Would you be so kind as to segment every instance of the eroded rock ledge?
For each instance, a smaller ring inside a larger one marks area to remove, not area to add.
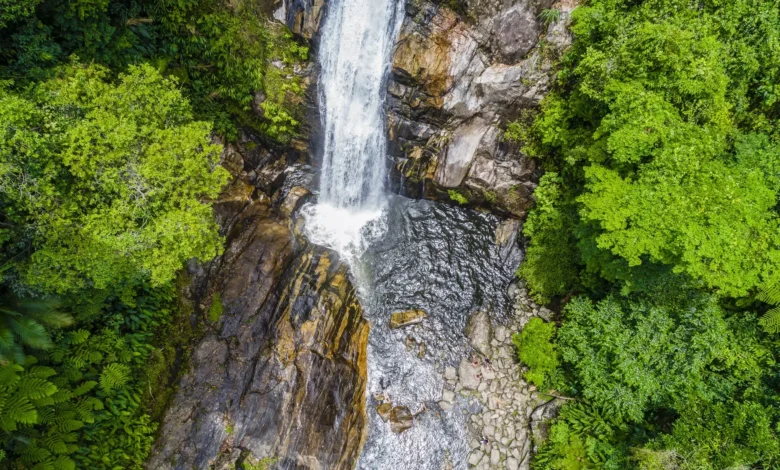
[[[285,158],[273,160],[267,151],[262,164],[247,172],[251,163],[230,145],[225,153],[225,165],[237,172],[237,178],[215,207],[227,239],[226,252],[208,265],[198,268],[190,289],[197,307],[197,320],[210,326],[193,350],[188,371],[181,378],[175,398],[164,419],[158,441],[147,469],[234,469],[236,463],[276,457],[278,469],[351,469],[361,450],[365,429],[366,348],[369,328],[347,275],[347,269],[332,251],[310,245],[299,235],[293,214],[309,191],[293,184]]]

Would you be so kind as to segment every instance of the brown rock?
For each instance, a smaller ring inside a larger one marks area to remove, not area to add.
[[[425,311],[417,309],[393,313],[390,320],[390,329],[396,329],[421,323],[427,315]]]
[[[387,422],[391,415],[392,409],[393,409],[392,404],[388,403],[381,403],[376,406],[376,411],[383,421]]]
[[[395,406],[390,413],[390,418],[391,430],[396,433],[401,433],[413,426],[414,417],[407,406]]]
[[[338,470],[352,469],[362,447],[367,419],[365,406],[366,368],[366,350],[369,328],[348,278],[347,269],[330,251],[293,240],[289,219],[276,217],[267,203],[252,202],[247,206],[228,230],[228,241],[224,255],[205,267],[202,277],[193,284],[196,306],[207,295],[220,292],[224,308],[220,329],[209,330],[194,348],[188,372],[181,378],[176,395],[163,420],[160,435],[146,468],[157,470],[184,468],[205,469],[218,460],[233,456],[219,453],[223,443],[229,437],[232,444],[257,456],[276,456],[288,468],[326,468]],[[227,420],[235,430],[230,437],[222,424]]]

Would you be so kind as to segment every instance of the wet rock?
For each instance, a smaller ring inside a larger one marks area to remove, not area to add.
[[[454,189],[467,197],[469,205],[484,207],[501,215],[523,218],[533,203],[532,194],[540,175],[534,161],[523,154],[519,144],[505,141],[500,137],[507,122],[514,121],[526,111],[536,109],[552,85],[555,72],[548,53],[561,54],[572,42],[568,28],[571,18],[572,1],[560,6],[561,19],[543,28],[538,17],[540,10],[551,6],[554,0],[468,0],[460,4],[466,9],[462,18],[440,1],[415,0],[407,3],[406,13],[393,59],[392,73],[388,85],[388,119],[390,138],[390,154],[394,161],[392,180],[408,196],[450,201],[449,189]],[[546,44],[544,52],[539,44],[543,38]]]
[[[487,357],[493,356],[490,342],[492,337],[492,327],[490,317],[488,313],[484,311],[473,313],[469,319],[465,333],[469,340],[469,344],[480,353]]]
[[[496,246],[504,247],[516,241],[518,233],[522,228],[522,224],[519,220],[513,219],[507,219],[499,224],[496,230]],[[504,336],[499,337],[497,334],[496,339],[500,342],[504,342]]]
[[[464,359],[460,362],[459,371],[459,375],[460,379],[459,383],[464,389],[476,390],[480,383],[480,368],[477,364],[476,366],[466,359]]]
[[[205,267],[193,286],[196,305],[219,291],[224,306],[219,329],[210,329],[193,349],[189,370],[180,379],[177,392],[165,416],[147,468],[157,470],[187,468],[205,469],[218,460],[232,459],[233,449],[242,448],[260,458],[276,456],[285,467],[351,469],[362,447],[365,424],[366,349],[369,329],[344,266],[332,252],[295,240],[288,219],[273,210],[267,197],[250,201],[226,228],[228,241],[224,254]],[[233,429],[229,436],[226,423]]]
[[[450,381],[454,381],[458,378],[456,369],[455,368],[451,366],[446,366],[445,369],[444,376],[446,380]]]
[[[391,411],[389,420],[390,419],[391,430],[395,433],[399,433],[399,434],[412,427],[414,422],[414,417],[407,406],[396,406]]]
[[[278,7],[273,13],[274,18],[281,22],[285,23],[294,33],[302,36],[307,39],[312,39],[318,32],[325,12],[326,0],[281,0]]]
[[[390,417],[392,409],[392,404],[388,403],[381,403],[376,406],[376,410],[378,414],[383,421],[387,422]]]
[[[416,309],[407,311],[392,313],[389,325],[391,329],[397,329],[421,323],[423,319],[427,317],[427,313],[422,310]]]

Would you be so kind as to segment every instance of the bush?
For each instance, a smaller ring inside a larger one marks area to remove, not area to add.
[[[518,357],[522,363],[527,365],[530,369],[523,375],[527,380],[540,388],[550,383],[549,378],[559,366],[558,354],[553,341],[555,334],[555,324],[547,323],[536,316],[528,322],[521,332],[513,335],[512,340],[517,349]]]

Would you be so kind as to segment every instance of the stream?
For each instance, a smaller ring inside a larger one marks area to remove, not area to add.
[[[506,292],[522,256],[515,242],[504,248],[496,245],[496,230],[500,220],[494,216],[439,203],[390,195],[385,186],[387,137],[384,98],[392,51],[403,14],[403,0],[339,0],[329,3],[318,59],[321,67],[319,104],[324,138],[318,202],[303,208],[307,235],[311,242],[334,249],[348,264],[367,320],[371,323],[368,350],[368,380],[366,397],[369,423],[367,438],[356,468],[370,470],[438,470],[444,468],[465,469],[469,448],[468,415],[482,410],[478,400],[459,398],[452,409],[442,410],[438,404],[445,386],[443,375],[445,366],[455,366],[472,352],[463,331],[471,314],[488,310],[494,324],[506,323],[510,308]],[[377,398],[407,407],[415,416],[412,428],[397,434],[376,412]],[[416,309],[424,310],[428,316],[418,325],[392,330],[388,323],[392,313]]]

